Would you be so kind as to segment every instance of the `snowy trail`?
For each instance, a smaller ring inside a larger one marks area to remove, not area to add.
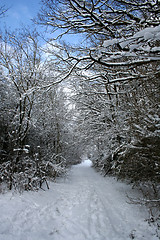
[[[135,193],[131,190],[130,186],[123,183],[118,182],[113,178],[108,177],[104,178],[94,171],[94,169],[90,167],[89,161],[85,161],[84,163],[73,167],[71,172],[68,178],[51,184],[49,191],[29,192],[20,195],[8,193],[0,196],[0,240],[128,240],[132,239],[141,240],[156,240],[159,238],[154,235],[154,229],[144,220],[148,214],[143,207],[132,205],[127,203],[127,199],[125,193],[126,191],[134,195]]]

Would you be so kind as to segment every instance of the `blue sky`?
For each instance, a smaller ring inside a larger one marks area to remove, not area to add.
[[[28,26],[29,24],[30,26],[34,23],[30,20],[35,17],[39,11],[41,7],[41,3],[40,5],[41,0],[0,0],[0,6],[6,5],[5,6],[10,9],[6,12],[6,14],[4,18],[0,18],[0,28],[3,32],[3,30],[6,25],[7,29],[14,30],[17,28],[21,28],[22,25]],[[76,35],[71,35],[67,36],[64,36],[63,39],[64,40],[71,43],[71,44],[75,44],[80,42],[80,36]],[[56,35],[52,36],[53,37],[58,36]]]
[[[1,18],[0,21],[0,26],[2,29],[5,25],[13,30],[16,28],[22,27],[21,26],[21,24],[29,25],[33,23],[32,22],[31,19],[36,16],[36,15],[40,8],[40,0],[0,0],[0,4],[1,6],[4,5],[9,9],[6,14],[5,18]]]

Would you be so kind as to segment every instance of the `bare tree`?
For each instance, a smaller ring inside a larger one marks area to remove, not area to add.
[[[159,20],[160,14],[160,5],[159,1],[152,1],[148,0],[136,1],[119,0],[111,1],[99,0],[87,1],[67,0],[69,1],[58,0],[60,1],[52,0],[47,1],[43,0],[43,6],[39,18],[39,23],[48,26],[57,40],[63,39],[63,36],[73,34],[84,37],[84,42],[78,45],[71,45],[63,44],[65,54],[58,56],[66,69],[66,77],[72,76],[74,79],[77,75],[81,80],[83,79],[93,85],[101,85],[103,90],[97,96],[96,92],[98,88],[88,92],[86,85],[86,92],[83,88],[83,96],[87,97],[81,101],[84,108],[93,115],[93,112],[96,107],[97,100],[96,97],[103,99],[100,105],[106,105],[106,100],[110,101],[110,119],[115,127],[117,123],[117,129],[124,124],[122,119],[125,121],[124,129],[128,129],[128,135],[135,140],[149,134],[149,118],[147,121],[147,113],[152,111],[149,106],[145,107],[142,103],[157,101],[158,94],[157,90],[159,75],[160,48],[159,45],[160,24]],[[95,120],[100,117],[102,109],[98,108],[90,124]],[[154,113],[158,113],[158,107],[156,103],[153,107]],[[151,91],[147,91],[151,83]],[[157,117],[152,114],[154,120]],[[88,95],[93,95],[89,99]],[[118,138],[121,139],[117,131]],[[59,35],[59,29],[62,31]],[[145,115],[142,109],[145,109]],[[106,99],[104,98],[105,94],[106,93]],[[59,79],[63,80],[63,77]]]
[[[32,35],[28,32],[28,33],[23,32],[18,38],[13,34],[7,33],[6,37],[1,44],[2,49],[0,55],[1,53],[1,64],[6,70],[8,77],[13,84],[16,90],[18,102],[17,103],[17,112],[15,116],[15,120],[18,120],[15,132],[16,136],[17,147],[23,147],[28,129],[31,115],[34,98],[34,89],[37,85],[37,79],[39,76],[38,70],[40,66],[40,58],[37,41],[36,34]]]
[[[5,5],[1,6],[0,7],[0,18],[3,17],[8,10]]]
[[[74,67],[80,66],[84,69],[90,69],[97,68],[98,65],[103,68],[102,75],[105,80],[110,83],[143,78],[147,79],[151,76],[156,76],[159,72],[158,68],[159,56],[159,34],[160,30],[159,25],[160,6],[159,1],[125,1],[121,0],[109,1],[98,0],[90,1],[84,1],[70,0],[66,1],[60,0],[61,1],[50,0],[48,1],[42,0],[43,6],[41,13],[39,15],[39,23],[51,27],[53,33],[57,34],[57,39],[61,38],[66,34],[81,34],[89,44],[87,47],[82,45],[75,49],[76,56],[70,53],[67,55]],[[152,64],[156,65],[156,71],[153,69]],[[62,33],[58,35],[58,29],[61,29]]]

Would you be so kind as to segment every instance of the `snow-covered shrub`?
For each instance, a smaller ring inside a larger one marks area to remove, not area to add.
[[[131,180],[132,182],[145,181],[159,182],[160,180],[160,154],[159,149],[160,141],[160,137],[156,136],[152,137],[145,137],[138,141],[131,144],[126,145],[118,149],[113,155],[113,161],[112,172],[116,174],[120,178],[127,178]]]
[[[43,188],[43,184],[44,185],[49,189],[48,182],[48,180],[54,180],[62,174],[65,174],[66,170],[66,167],[63,161],[57,164],[56,163],[55,161],[40,161],[37,157],[37,153],[35,158],[31,158],[27,156],[22,158],[19,162],[8,161],[0,165],[0,186],[4,185],[4,183],[9,190],[13,189],[19,192],[23,192],[25,190],[38,190],[39,188]]]
[[[157,230],[157,236],[159,236],[160,222],[160,186],[150,181],[145,181],[147,182],[142,182],[144,183],[139,182],[138,186],[136,185],[142,194],[142,197],[136,198],[134,198],[130,196],[128,196],[130,203],[135,204],[145,205],[147,208],[149,212],[149,216],[147,220],[149,223],[150,224],[154,224]]]
[[[150,214],[149,221],[154,222],[158,224],[159,224],[159,228],[160,226],[160,211],[158,211],[156,210],[158,209],[160,210],[160,186],[149,181],[146,182],[142,184],[139,184],[139,187],[142,193],[144,198],[142,199],[140,199],[140,203],[146,205],[150,212]]]
[[[112,158],[111,154],[107,156],[102,154],[101,156],[97,158],[92,160],[93,164],[92,166],[102,173],[105,176],[111,172],[112,162]]]

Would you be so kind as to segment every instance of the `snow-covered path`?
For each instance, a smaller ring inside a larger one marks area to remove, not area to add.
[[[73,167],[70,174],[67,179],[59,181],[56,183],[50,183],[50,191],[26,192],[21,195],[9,193],[0,196],[0,240],[127,240],[131,239],[142,240],[150,240],[159,239],[154,235],[154,229],[150,227],[146,221],[144,221],[147,213],[144,208],[136,205],[132,205],[127,203],[126,191],[134,195],[135,193],[131,190],[130,186],[123,183],[118,182],[113,178],[108,177],[104,178],[97,173],[90,166],[89,161],[85,161],[84,163]]]

